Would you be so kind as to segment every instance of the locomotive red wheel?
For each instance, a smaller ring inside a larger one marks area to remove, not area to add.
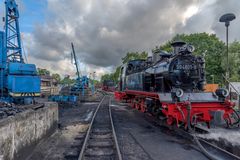
[[[132,109],[133,108],[135,108],[135,103],[133,101],[131,104]]]
[[[144,106],[141,106],[141,110],[144,114],[146,111],[146,110]]]
[[[233,123],[233,122],[230,115],[229,114],[225,114],[224,117],[224,119],[227,125],[227,127],[230,127]]]
[[[141,109],[141,107],[139,103],[137,103],[136,109],[139,110]]]
[[[137,105],[136,101],[134,99],[133,101],[133,108],[135,109]]]
[[[142,99],[141,104],[141,112],[145,113],[146,111],[145,107],[145,103],[144,99]]]
[[[174,121],[173,117],[168,117],[167,122],[168,125],[172,125]]]

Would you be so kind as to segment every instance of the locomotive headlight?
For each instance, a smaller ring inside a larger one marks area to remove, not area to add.
[[[182,97],[184,92],[182,91],[184,90],[177,88],[179,89],[176,89],[175,93],[176,97],[181,98]]]
[[[195,48],[193,45],[188,45],[187,47],[187,51],[191,53],[194,52]]]
[[[216,93],[217,96],[221,98],[225,98],[229,95],[229,91],[225,89],[221,88],[219,89],[217,89],[215,93]]]
[[[179,88],[175,88],[174,90],[173,88],[171,92],[173,97],[177,98],[181,98],[183,96],[184,92],[183,90]]]

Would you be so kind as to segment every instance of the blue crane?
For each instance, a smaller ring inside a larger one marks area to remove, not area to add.
[[[4,31],[0,31],[0,81],[1,99],[5,101],[13,102],[18,103],[22,103],[27,101],[29,102],[33,99],[31,98],[40,95],[40,78],[37,74],[37,70],[35,64],[25,64],[22,53],[21,39],[19,23],[19,15],[18,6],[14,0],[5,0],[5,15],[4,20],[5,22]]]
[[[75,51],[75,49],[73,43],[71,43],[72,49],[71,56],[74,61],[75,67],[76,67],[77,75],[77,81],[80,81],[80,74],[79,70],[76,56]]]
[[[71,55],[73,60],[74,60],[75,68],[76,66],[77,76],[76,83],[74,85],[71,90],[73,93],[78,94],[81,90],[82,92],[82,96],[84,96],[85,92],[85,88],[88,84],[88,80],[87,76],[82,76],[81,78],[80,74],[77,60],[75,51],[73,43],[71,43],[72,49]]]
[[[9,61],[16,62],[24,63],[22,56],[21,38],[19,26],[19,16],[18,7],[15,1],[13,0],[6,0],[5,3],[5,9],[6,13],[5,22],[5,32],[6,42],[7,56],[9,60]]]

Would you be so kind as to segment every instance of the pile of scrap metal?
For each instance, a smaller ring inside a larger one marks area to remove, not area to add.
[[[13,116],[20,112],[21,112],[25,110],[24,108],[15,106],[13,103],[1,102],[0,103],[0,119],[1,119],[5,118],[9,116]]]

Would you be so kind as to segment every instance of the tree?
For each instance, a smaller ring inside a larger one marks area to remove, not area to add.
[[[70,76],[65,76],[61,81],[60,83],[64,85],[68,85],[68,86],[75,83],[77,81],[74,79],[70,79]]]
[[[57,73],[53,74],[52,73],[52,77],[58,82],[56,83],[60,83],[61,79],[61,76]]]
[[[114,82],[116,82],[117,83],[119,79],[120,72],[121,68],[121,66],[118,66],[113,74],[113,78]]]
[[[240,81],[240,42],[236,41],[235,41],[229,45],[229,63],[230,77],[230,81]],[[224,61],[223,64],[226,64],[226,61]]]
[[[212,78],[214,75],[215,83],[222,83],[222,73],[225,73],[225,66],[221,65],[224,58],[225,50],[225,46],[224,42],[219,39],[215,34],[199,33],[195,33],[189,35],[183,34],[179,34],[172,38],[172,40],[160,46],[160,49],[168,51],[168,52],[171,51],[171,42],[175,41],[176,40],[181,40],[191,44],[195,46],[195,49],[194,54],[197,55],[202,55],[205,57],[206,65],[206,73],[207,81],[210,82],[212,81]]]
[[[146,59],[148,55],[148,53],[144,51],[144,52],[139,53],[137,52],[128,52],[125,57],[122,58],[122,64],[126,64],[128,61],[138,59]]]
[[[101,82],[103,82],[105,80],[113,80],[113,74],[106,74],[101,77]]]
[[[37,67],[37,71],[38,75],[50,75],[50,71],[46,69],[38,68]]]

